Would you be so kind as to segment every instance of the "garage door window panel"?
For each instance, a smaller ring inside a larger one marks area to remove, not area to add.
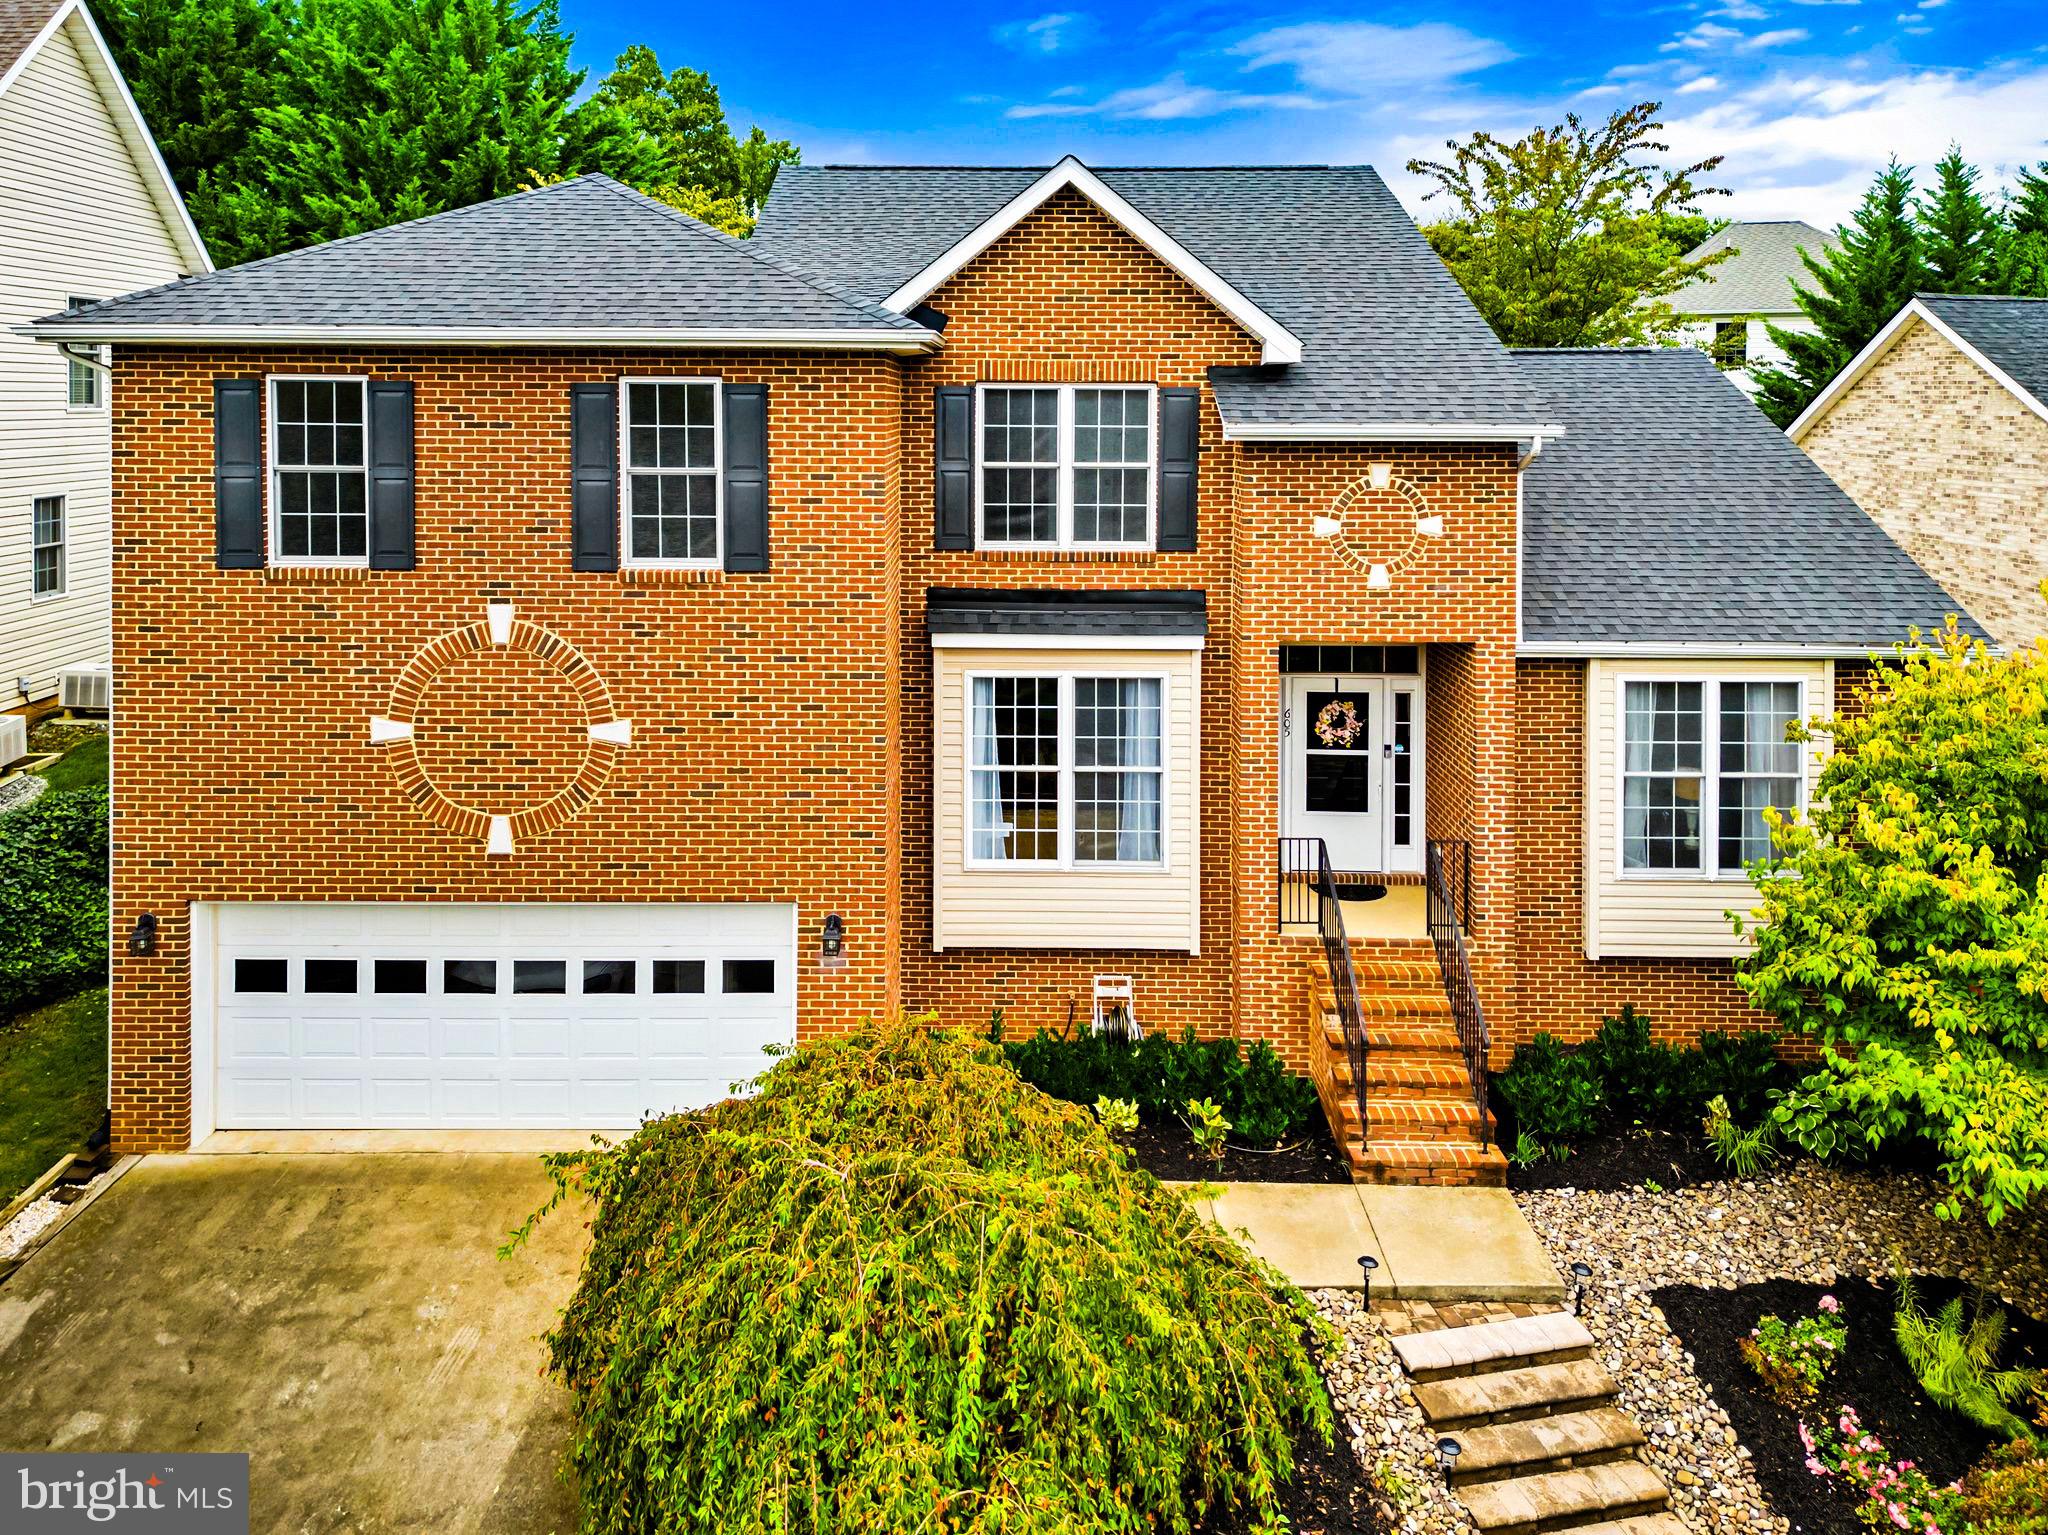
[[[582,970],[582,990],[585,995],[629,995],[637,992],[637,963],[630,960],[585,961]]]
[[[513,992],[517,995],[561,995],[567,992],[567,967],[565,962],[557,960],[516,960],[513,965]]]
[[[497,990],[497,963],[491,960],[448,960],[443,965],[443,992],[450,995],[471,994],[495,994]]]
[[[410,959],[390,960],[379,959],[374,965],[374,987],[378,994],[424,994],[428,991],[427,961]]]
[[[358,962],[353,959],[311,958],[304,962],[304,989],[307,994],[333,995],[354,994],[358,991]]]
[[[289,964],[287,960],[268,958],[238,958],[234,965],[234,990],[239,993],[260,994],[281,994],[289,991]]]

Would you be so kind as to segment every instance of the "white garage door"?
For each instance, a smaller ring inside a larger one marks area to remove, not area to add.
[[[201,923],[212,927],[214,1123],[223,1128],[627,1127],[649,1114],[704,1106],[768,1066],[764,1046],[791,1044],[795,1030],[794,909],[767,904],[625,904],[517,905],[237,903],[207,907]]]

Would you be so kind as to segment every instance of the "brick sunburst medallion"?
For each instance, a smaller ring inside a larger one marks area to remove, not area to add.
[[[395,679],[386,713],[369,718],[369,742],[382,750],[403,794],[429,819],[452,833],[481,840],[491,856],[509,856],[516,846],[553,832],[580,812],[607,782],[631,736],[631,721],[618,717],[603,678],[575,647],[542,626],[517,619],[512,603],[492,602],[484,620],[443,634],[420,648]],[[422,729],[435,732],[434,750],[423,750]],[[521,710],[553,711],[554,719]],[[527,740],[498,739],[523,732]]]
[[[1314,536],[1330,542],[1340,560],[1365,575],[1369,590],[1390,589],[1393,576],[1416,561],[1427,544],[1444,536],[1444,516],[1431,510],[1418,485],[1394,475],[1390,464],[1377,463],[1337,497],[1329,512],[1313,519]]]

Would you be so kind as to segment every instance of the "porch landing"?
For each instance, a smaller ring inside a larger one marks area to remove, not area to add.
[[[1560,1301],[1565,1293],[1562,1278],[1510,1194],[1504,1189],[1250,1183],[1186,1185],[1202,1211],[1301,1288],[1360,1289],[1359,1256],[1372,1255],[1380,1263],[1373,1279],[1373,1299],[1439,1300]]]

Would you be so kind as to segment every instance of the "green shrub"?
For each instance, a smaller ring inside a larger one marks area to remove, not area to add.
[[[2039,1535],[2048,1530],[2048,1433],[2020,1437],[1990,1454],[1963,1478],[1961,1516],[1967,1535]],[[2048,1407],[2044,1407],[2037,1426],[2048,1432]]]
[[[34,1003],[105,983],[108,960],[108,790],[102,786],[64,792],[48,791],[32,804],[0,816],[0,969],[0,1017],[20,1011]]]
[[[1594,1135],[1601,1126],[1604,1097],[1601,1081],[1593,1063],[1581,1053],[1566,1050],[1553,1035],[1539,1032],[1532,1040],[1517,1047],[1509,1067],[1499,1080],[1500,1091],[1513,1109],[1519,1131],[1547,1148],[1558,1148]]]
[[[1651,1038],[1651,1019],[1625,1004],[1617,1015],[1604,1019],[1599,1030],[1580,1051],[1598,1075],[1608,1112],[1623,1121],[1656,1123],[1693,1091],[1697,1074],[1685,1052]]]
[[[2007,1323],[2002,1308],[1982,1294],[1966,1318],[1964,1298],[1958,1294],[1932,1316],[1919,1307],[1912,1278],[1900,1262],[1896,1270],[1897,1292],[1894,1320],[1895,1336],[1905,1360],[1931,1399],[1989,1429],[2011,1435],[2024,1434],[2027,1427],[2010,1405],[2043,1388],[2041,1371],[1998,1367]]]
[[[1738,1346],[1741,1356],[1778,1402],[1796,1408],[1812,1401],[1839,1362],[1847,1340],[1847,1328],[1841,1317],[1839,1301],[1831,1294],[1821,1296],[1816,1314],[1788,1323],[1775,1314],[1763,1316]]]
[[[1717,1158],[1740,1178],[1751,1178],[1775,1161],[1777,1153],[1777,1133],[1775,1121],[1766,1117],[1746,1132],[1734,1120],[1725,1097],[1718,1095],[1709,1100],[1703,1122],[1703,1129]]]
[[[1758,1029],[1739,1033],[1704,1031],[1696,1041],[1697,1079],[1692,1086],[1699,1102],[1685,1105],[1702,1111],[1715,1096],[1725,1100],[1732,1117],[1739,1121],[1750,1121],[1764,1114],[1776,1089],[1788,1080],[1789,1074],[1776,1055],[1780,1034],[1775,1029]]]
[[[1090,1104],[1102,1097],[1132,1101],[1144,1116],[1164,1125],[1179,1120],[1189,1099],[1214,1100],[1230,1121],[1238,1143],[1265,1146],[1302,1135],[1321,1114],[1312,1082],[1290,1073],[1271,1045],[1259,1040],[1242,1052],[1234,1038],[1198,1039],[1191,1031],[1179,1038],[1156,1032],[1134,1043],[1084,1029],[1071,1038],[1042,1031],[1030,1039],[1002,1044],[1006,1057],[1025,1080],[1050,1095],[1071,1103]]]
[[[1327,1334],[1304,1299],[1175,1194],[1132,1167],[1087,1113],[1025,1086],[992,1045],[911,1020],[803,1045],[770,1068],[754,1097],[652,1122],[617,1149],[549,1158],[561,1192],[587,1191],[596,1203],[591,1248],[577,1289],[549,1343],[552,1366],[573,1391],[578,1426],[571,1448],[587,1531],[807,1535],[846,1530],[1021,1535],[1079,1530],[1184,1532],[1213,1505],[1271,1522],[1299,1431],[1331,1440],[1333,1419],[1308,1341]]]

